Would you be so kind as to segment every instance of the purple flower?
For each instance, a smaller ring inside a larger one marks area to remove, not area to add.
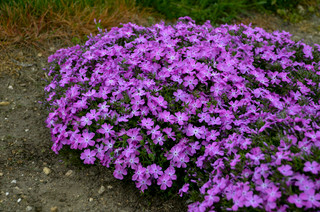
[[[146,168],[142,167],[139,163],[138,167],[137,165],[135,169],[135,173],[132,177],[133,182],[134,181],[141,180],[146,170]]]
[[[189,185],[187,182],[186,185],[185,183],[181,189],[179,189],[179,194],[181,198],[183,195],[183,193],[187,193],[189,189]]]
[[[308,172],[312,172],[310,173],[317,174],[320,170],[320,165],[315,161],[314,160],[311,164],[310,161],[307,161],[304,165],[303,171]]]
[[[296,206],[296,207],[301,208],[303,207],[305,203],[300,197],[301,195],[299,196],[296,194],[289,196],[287,200],[288,200],[289,203],[297,205]]]
[[[287,176],[291,176],[293,173],[291,169],[292,167],[289,165],[284,165],[280,167],[278,167],[278,169],[282,175]]]
[[[176,117],[176,120],[179,125],[184,125],[184,122],[188,121],[188,119],[187,114],[182,112],[183,113],[179,112],[177,112],[175,113]]]
[[[155,179],[156,179],[163,174],[163,171],[160,170],[163,168],[155,164],[150,165],[152,166],[148,166],[149,168],[148,167],[150,174],[151,174],[153,175]]]
[[[97,159],[95,158],[96,152],[94,151],[89,150],[91,149],[85,149],[83,153],[82,152],[80,157],[83,161],[84,159],[84,164],[94,164],[94,161]]]
[[[151,118],[144,118],[142,119],[141,120],[141,126],[147,128],[145,129],[151,130],[154,124],[154,123]]]
[[[140,141],[144,138],[139,134],[140,130],[141,129],[135,128],[133,129],[131,129],[127,131],[127,134],[130,138],[126,141],[129,143],[135,141]]]
[[[256,208],[264,201],[257,195],[253,195],[251,194],[247,196],[246,197],[247,200],[245,204],[247,206],[245,207],[253,206],[251,207]]]
[[[172,139],[174,141],[177,139],[173,136],[175,136],[175,132],[172,131],[172,128],[164,128],[162,131],[166,133],[168,136],[168,138]]]
[[[114,177],[121,180],[123,179],[123,175],[127,175],[127,171],[124,167],[120,165],[116,165],[115,167],[114,174],[113,172]]]
[[[137,182],[136,183],[137,188],[141,188],[140,189],[142,192],[147,189],[147,187],[151,185],[151,180],[148,178],[144,177]]]
[[[203,133],[204,133],[202,129],[191,125],[192,124],[189,124],[187,129],[186,131],[186,135],[189,136],[193,136],[193,135],[197,137],[197,139],[200,139],[201,138]]]
[[[147,135],[150,135],[151,133],[151,138],[154,139],[158,136],[160,135],[160,131],[158,131],[160,128],[160,126],[158,125],[156,126],[150,130],[147,131]]]
[[[166,190],[167,187],[171,187],[172,186],[172,182],[169,176],[170,175],[164,174],[158,178],[157,183],[158,185],[162,185],[160,187],[161,190]]]
[[[165,171],[165,174],[169,176],[171,180],[176,180],[177,178],[177,176],[175,174],[175,170],[173,166],[169,166]]]
[[[281,197],[281,192],[277,190],[279,190],[279,188],[275,186],[273,186],[265,190],[266,194],[267,192],[268,197],[268,201],[270,202],[274,202],[279,198]]]
[[[300,194],[300,197],[301,199],[306,201],[305,204],[306,207],[309,208],[319,208],[320,206],[320,194],[315,194],[315,190],[313,189],[309,189],[311,190],[305,191],[305,192]]]
[[[177,90],[177,91],[172,94],[176,97],[175,100],[177,103],[180,99],[180,101],[184,101],[186,96],[184,92],[180,89]]]
[[[79,148],[81,149],[86,148],[89,146],[93,146],[95,143],[95,141],[91,139],[95,136],[95,133],[84,132],[83,131],[82,136],[83,137],[79,138],[80,142]]]
[[[114,135],[115,131],[110,129],[114,128],[113,127],[112,125],[105,123],[102,125],[101,124],[101,128],[96,131],[99,133],[104,134],[106,138],[108,138],[112,135]]]

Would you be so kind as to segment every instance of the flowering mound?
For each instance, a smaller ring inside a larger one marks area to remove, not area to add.
[[[128,174],[142,192],[152,185],[159,186],[161,190],[179,191],[180,196],[187,195],[193,202],[188,206],[190,211],[253,209],[267,211],[279,211],[314,210],[320,207],[320,130],[320,61],[320,46],[316,44],[312,47],[301,42],[292,41],[288,32],[278,32],[268,33],[262,29],[243,25],[224,25],[214,29],[208,20],[203,26],[196,25],[189,17],[183,17],[175,26],[165,26],[163,22],[148,28],[129,23],[120,28],[114,28],[89,39],[83,46],[79,45],[58,51],[48,59],[51,65],[48,71],[52,79],[45,88],[50,109],[46,124],[51,130],[53,143],[52,150],[57,153],[64,146],[83,151],[80,156],[86,165],[98,162],[113,169],[115,178],[122,179]]]

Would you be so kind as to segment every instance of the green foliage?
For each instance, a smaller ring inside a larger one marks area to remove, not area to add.
[[[300,13],[303,6],[306,10],[306,13],[312,13],[316,11],[316,7],[320,2],[319,0],[313,0],[309,1],[303,0],[136,0],[136,4],[145,7],[150,7],[162,14],[169,20],[172,21],[179,17],[188,16],[195,20],[197,24],[203,24],[206,20],[210,20],[212,24],[226,23],[230,23],[233,19],[237,19],[240,14],[247,14],[251,10],[261,11],[265,12],[270,11],[279,15],[293,22],[299,21],[304,16]]]
[[[243,13],[247,10],[259,5],[266,3],[264,0],[260,0],[251,2],[247,0],[178,0],[180,1],[174,0],[136,0],[136,3],[144,6],[145,7],[152,7],[158,12],[166,16],[166,19],[173,20],[179,17],[185,16],[189,16],[197,22],[197,24],[203,24],[206,20],[210,20],[213,23],[227,23],[236,18],[240,14],[238,13]]]

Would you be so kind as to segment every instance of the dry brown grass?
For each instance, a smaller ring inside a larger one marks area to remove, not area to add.
[[[139,25],[147,26],[151,24],[148,20],[150,16],[155,18],[156,22],[163,18],[163,17],[146,8],[139,8],[135,6],[134,1],[128,1],[130,2],[123,0],[115,0],[110,4],[103,8],[96,6],[89,6],[82,7],[78,4],[72,3],[65,7],[68,9],[55,11],[51,5],[41,11],[41,14],[36,14],[29,11],[34,11],[34,6],[26,1],[25,7],[17,6],[18,7],[5,5],[0,8],[0,32],[0,46],[6,46],[14,44],[31,45],[40,48],[50,40],[61,39],[70,44],[72,38],[76,37],[81,39],[90,34],[96,34],[98,31],[94,23],[94,19],[101,20],[101,27],[109,30],[113,27],[117,26],[121,23],[133,22]],[[61,0],[61,2],[66,4],[66,0]]]

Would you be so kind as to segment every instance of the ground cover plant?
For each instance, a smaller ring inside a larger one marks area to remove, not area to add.
[[[45,88],[47,105],[50,111],[46,124],[51,131],[53,144],[52,149],[58,154],[62,147],[80,152],[79,156],[85,164],[100,164],[112,168],[116,179],[131,178],[143,193],[156,186],[165,193],[175,193],[190,200],[189,211],[223,210],[286,211],[313,211],[320,208],[320,149],[320,67],[320,45],[310,46],[302,42],[291,41],[289,33],[276,31],[268,34],[264,29],[243,25],[223,25],[214,29],[208,20],[204,25],[197,25],[190,17],[182,17],[174,26],[167,26],[162,22],[147,28],[130,23],[104,31],[88,40],[85,44],[59,50],[48,58],[49,63],[48,74],[52,79]]]

